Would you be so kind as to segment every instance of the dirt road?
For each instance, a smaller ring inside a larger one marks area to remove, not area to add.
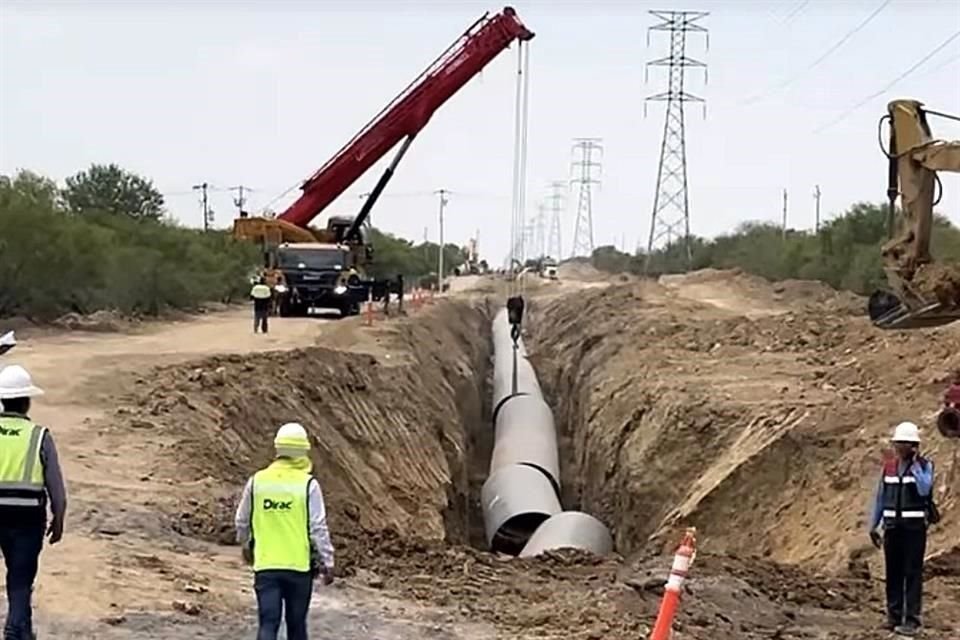
[[[53,429],[68,483],[70,503],[66,536],[59,545],[45,549],[36,597],[38,626],[42,637],[71,638],[153,638],[192,637],[235,638],[253,622],[241,619],[235,626],[214,631],[208,619],[191,625],[191,617],[176,613],[172,604],[206,588],[209,573],[217,574],[222,592],[234,592],[249,601],[252,597],[245,573],[229,550],[223,554],[188,539],[170,541],[169,524],[151,506],[184,489],[184,483],[150,475],[166,443],[149,429],[117,434],[115,411],[118,399],[134,385],[149,381],[154,367],[175,365],[212,355],[260,353],[310,347],[322,337],[325,343],[357,348],[372,347],[375,343],[354,339],[359,319],[336,323],[315,319],[287,319],[275,322],[269,335],[253,335],[249,312],[234,310],[181,322],[152,324],[133,334],[66,333],[26,336],[4,362],[24,364],[47,393],[36,402],[32,417]],[[369,629],[382,629],[384,638],[424,637],[421,623],[392,622],[381,614],[382,604],[352,593],[345,600],[340,589],[317,596],[324,614],[316,629],[337,629],[338,637],[362,639]]]

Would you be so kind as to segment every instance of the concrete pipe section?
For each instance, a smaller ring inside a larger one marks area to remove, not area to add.
[[[503,467],[515,464],[525,464],[538,469],[548,477],[558,496],[560,495],[560,480],[559,457],[554,419],[550,407],[540,398],[534,395],[518,395],[509,397],[502,405],[495,424],[495,439],[490,468],[491,474]]]
[[[612,551],[613,544],[610,532],[599,520],[585,513],[563,512],[560,500],[560,477],[558,443],[553,413],[545,401],[534,369],[528,359],[521,339],[514,346],[507,310],[503,309],[495,317],[492,329],[494,354],[493,391],[493,417],[495,436],[489,476],[480,491],[487,541],[492,551],[531,557],[549,549],[580,548],[602,555]]]
[[[506,309],[497,314],[493,324],[494,367],[493,376],[493,417],[495,422],[503,403],[512,395],[527,394],[542,398],[542,392],[534,368],[527,359],[522,340],[518,340],[516,351],[510,333]]]
[[[604,555],[613,551],[613,539],[607,527],[595,517],[585,513],[574,511],[565,511],[549,518],[539,526],[519,553],[519,557],[531,557],[550,550],[567,549],[572,548],[586,550],[598,555]]]
[[[500,468],[488,477],[481,490],[481,501],[483,509],[486,539],[491,550],[514,555],[518,554],[541,524],[563,510],[552,484],[544,473],[528,465],[517,464]]]

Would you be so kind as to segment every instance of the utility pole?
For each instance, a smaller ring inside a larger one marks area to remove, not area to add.
[[[651,31],[662,31],[670,33],[670,52],[668,56],[648,62],[646,67],[647,77],[651,66],[668,68],[668,86],[666,91],[647,97],[644,103],[645,116],[648,101],[666,102],[665,118],[645,266],[645,272],[649,267],[655,244],[666,236],[668,247],[678,229],[682,229],[687,267],[692,264],[685,131],[685,103],[698,102],[704,104],[704,118],[706,114],[705,100],[685,91],[685,72],[687,68],[702,68],[706,77],[706,64],[686,55],[687,33],[701,33],[706,35],[709,47],[708,30],[695,22],[709,16],[708,12],[680,11],[650,11],[660,22],[648,29],[647,38],[649,44]]]
[[[815,233],[819,233],[820,222],[821,202],[821,191],[819,185],[816,185],[814,190],[813,195],[815,202]]]
[[[192,189],[201,192],[201,200],[203,223],[203,229],[205,232],[209,230],[212,225],[212,213],[209,207],[208,196],[208,190],[211,186],[206,182],[204,182],[199,184],[193,185]]]
[[[244,218],[249,214],[245,211],[244,206],[247,200],[244,193],[252,191],[254,190],[243,185],[239,185],[230,188],[230,191],[235,191],[238,193],[237,197],[233,199],[233,203],[237,208],[239,217]]]
[[[450,192],[444,189],[440,189],[435,192],[439,195],[439,240],[438,263],[438,292],[442,293],[443,289],[444,269],[444,211],[448,201],[447,196]]]
[[[788,192],[786,188],[784,188],[782,196],[782,239],[785,243],[786,240],[787,228],[788,202]]]
[[[600,162],[592,160],[596,151],[602,154],[601,138],[576,138],[573,147],[574,153],[579,155],[579,160],[572,161],[572,170],[578,175],[570,182],[578,186],[577,216],[575,224],[571,257],[581,255],[591,257],[594,249],[592,209],[592,184],[600,185],[600,180],[593,177],[594,168],[599,171],[601,166]]]
[[[550,205],[551,214],[551,218],[549,238],[547,245],[547,255],[557,260],[561,260],[562,252],[561,219],[565,204],[565,195],[567,187],[566,183],[561,181],[552,181],[550,185],[551,192],[547,199]]]

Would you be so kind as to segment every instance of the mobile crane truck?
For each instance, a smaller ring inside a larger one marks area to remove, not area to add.
[[[370,298],[378,301],[396,289],[398,282],[369,276],[375,252],[364,233],[364,226],[373,208],[414,139],[437,110],[514,41],[527,42],[535,36],[521,22],[513,8],[507,7],[496,15],[485,14],[471,26],[423,72],[301,186],[302,194],[277,218],[241,216],[234,221],[233,237],[259,242],[263,248],[265,269],[273,276],[281,316],[304,315],[314,308],[337,308],[344,317],[358,312],[361,302]],[[325,229],[312,229],[309,224],[399,142],[399,147],[392,161],[369,194],[356,217],[343,216],[331,217]]]

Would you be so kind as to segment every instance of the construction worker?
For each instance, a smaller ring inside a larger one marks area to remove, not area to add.
[[[931,512],[934,469],[932,462],[919,454],[920,435],[917,425],[911,422],[902,422],[895,427],[892,441],[895,451],[885,459],[874,502],[870,524],[870,538],[875,546],[884,550],[886,571],[887,629],[909,636],[916,635],[921,627],[921,615],[923,568],[928,522]]]
[[[280,427],[274,440],[276,458],[269,466],[255,474],[246,484],[236,514],[235,523],[239,542],[243,547],[245,560],[252,564],[255,575],[254,583],[259,613],[259,628],[257,640],[276,640],[282,617],[286,618],[287,640],[307,640],[307,616],[315,578],[320,576],[324,585],[333,583],[334,553],[327,525],[323,495],[318,482],[311,474],[312,464],[309,457],[310,442],[302,425],[288,422]]]
[[[250,294],[254,304],[254,329],[255,335],[261,327],[264,334],[268,333],[268,318],[270,314],[273,292],[271,288],[266,283],[266,277],[260,276],[252,288]]]
[[[0,508],[0,547],[6,566],[6,588],[8,611],[4,629],[3,640],[28,640],[33,639],[31,598],[44,536],[49,535],[49,544],[56,544],[62,538],[66,508],[66,493],[53,438],[47,429],[33,423],[29,417],[31,398],[44,394],[42,390],[33,384],[30,374],[21,366],[11,365],[0,370]],[[47,528],[47,502],[53,515]]]

